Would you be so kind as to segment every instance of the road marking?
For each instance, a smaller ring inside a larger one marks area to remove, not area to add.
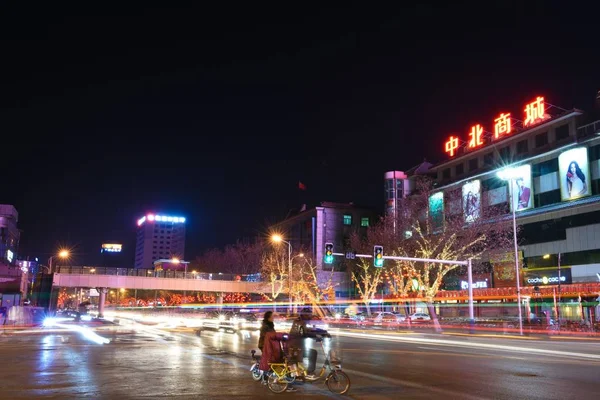
[[[437,388],[432,386],[426,385],[404,380],[390,378],[364,372],[346,369],[344,367],[344,371],[352,375],[356,375],[398,386],[403,386],[444,395],[454,399],[481,400],[485,400],[489,398],[467,394],[464,392],[458,392],[453,390]]]
[[[463,342],[451,340],[432,339],[428,338],[402,337],[382,336],[374,334],[359,334],[347,332],[338,332],[337,335],[359,338],[396,342],[402,342],[424,344],[433,344],[441,346],[475,348],[489,349],[513,352],[538,354],[555,356],[580,358],[596,360],[600,360],[600,355],[570,352],[545,349],[496,344],[469,342]]]

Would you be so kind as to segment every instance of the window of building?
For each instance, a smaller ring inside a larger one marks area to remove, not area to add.
[[[590,147],[589,150],[589,160],[591,161],[595,161],[599,159],[600,159],[600,145],[595,145],[597,146]]]
[[[460,164],[455,167],[455,172],[457,176],[460,175],[462,175],[464,172],[464,164]]]
[[[528,142],[527,140],[524,140],[517,142],[516,149],[517,154],[523,154],[528,152]]]
[[[369,217],[362,217],[361,220],[361,227],[368,227],[369,225]]]
[[[566,124],[556,128],[555,133],[556,141],[564,140],[565,139],[569,137],[569,126],[570,125]]]
[[[485,155],[484,156],[484,164],[485,166],[489,166],[493,165],[494,161],[494,155],[493,153],[489,153]]]
[[[476,158],[469,160],[469,170],[470,172],[474,171],[478,169],[478,159]]]
[[[346,225],[351,225],[352,223],[352,215],[346,214],[344,214],[343,219],[343,224]]]
[[[556,158],[540,163],[532,165],[532,174],[534,178],[537,177],[558,171],[558,158]]]
[[[548,192],[542,193],[535,196],[536,197],[535,206],[539,207],[552,204],[560,203],[561,201],[561,197],[560,190],[554,190]]]
[[[450,179],[451,174],[450,172],[450,168],[447,168],[442,171],[442,179]]]
[[[507,161],[510,159],[511,151],[510,153],[510,148],[511,147],[507,146],[500,149],[499,150],[499,155],[502,161]]]
[[[548,134],[546,131],[535,136],[535,144],[536,148],[542,147],[548,144]]]

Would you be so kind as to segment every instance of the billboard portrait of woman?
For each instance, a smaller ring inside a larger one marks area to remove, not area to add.
[[[588,159],[587,148],[581,147],[566,151],[559,156],[559,175],[561,191],[561,196],[563,201],[575,199],[590,195],[590,179]]]

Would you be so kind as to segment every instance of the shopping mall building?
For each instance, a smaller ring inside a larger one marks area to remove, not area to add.
[[[560,282],[564,293],[579,293],[573,297],[596,298],[600,287],[600,121],[588,123],[582,111],[576,109],[566,110],[548,104],[543,97],[538,97],[519,109],[502,113],[493,120],[472,126],[463,134],[452,134],[441,145],[447,154],[447,160],[430,167],[426,173],[432,177],[438,190],[430,200],[430,213],[443,213],[451,193],[462,193],[462,210],[467,226],[470,219],[479,218],[481,207],[505,205],[507,210],[515,211],[519,234],[519,264],[523,293],[547,293]],[[503,255],[497,255],[484,260],[488,268],[474,278],[479,294],[505,293],[498,290],[482,290],[494,288],[512,288],[516,294],[516,272],[513,252]],[[466,277],[459,274],[445,281],[447,290],[466,289]],[[386,182],[386,187],[413,187],[414,183]],[[394,176],[414,181],[415,175],[396,172]],[[453,296],[448,293],[440,293],[441,296]]]

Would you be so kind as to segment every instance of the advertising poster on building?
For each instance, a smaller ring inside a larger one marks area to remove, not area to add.
[[[474,222],[480,218],[481,208],[481,186],[479,180],[474,180],[463,185],[462,190],[462,198],[464,218],[466,223]]]
[[[444,224],[444,197],[443,192],[439,192],[434,194],[429,197],[429,211],[432,223],[433,229],[436,230],[442,229]]]
[[[569,150],[559,155],[559,178],[561,190],[561,196],[563,201],[575,199],[591,194],[589,166],[588,161],[587,148],[582,147]]]
[[[531,165],[527,164],[512,169],[511,176],[514,178],[509,180],[509,189],[511,201],[511,210],[521,211],[529,209],[533,207],[533,188],[531,176]]]

